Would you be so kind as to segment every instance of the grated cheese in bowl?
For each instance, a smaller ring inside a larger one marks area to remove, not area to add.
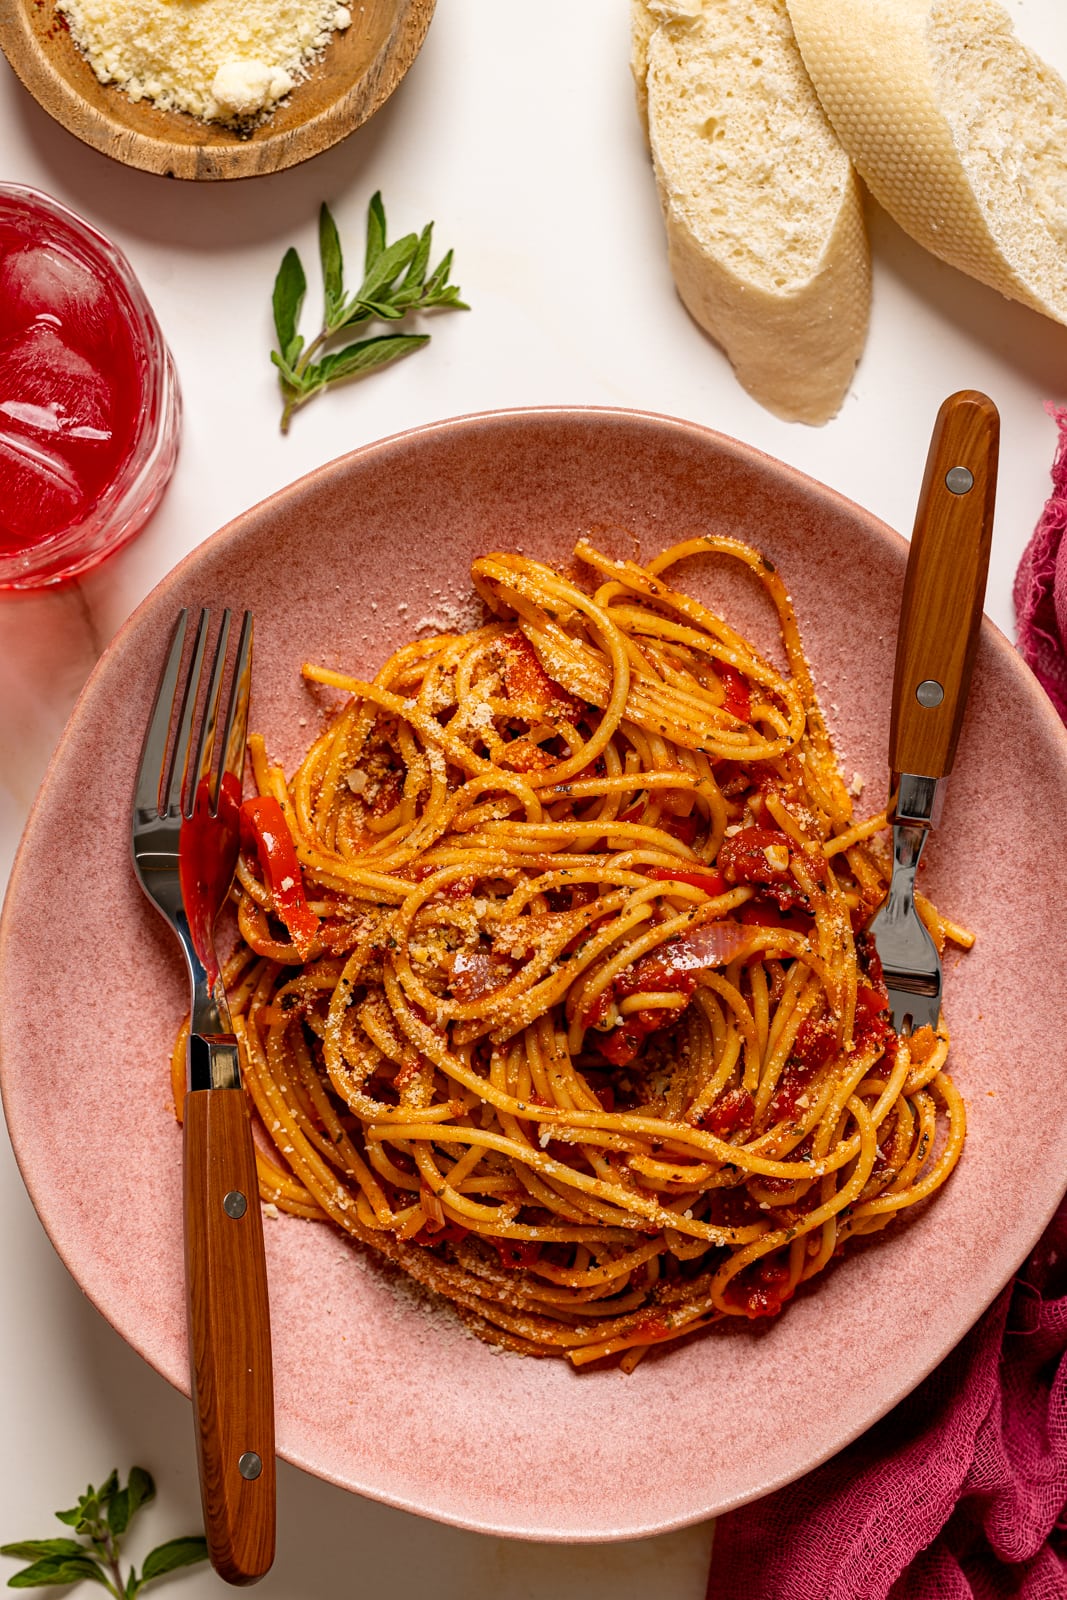
[[[134,101],[148,99],[162,109],[182,111],[202,120],[247,126],[274,108],[329,43],[333,32],[350,25],[351,10],[333,0],[149,0],[132,7],[119,0],[56,0],[73,38],[101,82],[118,84]]]

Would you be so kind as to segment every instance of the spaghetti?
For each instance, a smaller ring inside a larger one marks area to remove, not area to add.
[[[943,1029],[897,1038],[867,923],[885,891],[884,813],[857,823],[818,706],[788,593],[769,560],[734,539],[700,536],[645,564],[607,559],[583,539],[574,551],[588,586],[517,554],[475,560],[472,578],[491,615],[481,627],[408,643],[368,683],[308,664],[304,676],[348,695],[289,782],[256,736],[250,743],[255,782],[235,889],[240,940],[225,970],[247,1087],[272,1153],[258,1156],[262,1199],[301,1217],[327,1218],[453,1304],[477,1334],[500,1346],[585,1364],[616,1355],[631,1369],[645,1351],[723,1319],[772,1316],[853,1237],[872,1233],[940,1188],[958,1161],[966,1129],[962,1099],[944,1069],[949,1040]],[[680,561],[711,552],[750,571],[777,610],[785,671],[667,577]],[[972,939],[924,902],[920,909],[938,945]],[[176,1088],[184,1077],[183,1040],[175,1048]]]

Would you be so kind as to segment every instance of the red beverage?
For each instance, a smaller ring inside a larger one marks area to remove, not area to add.
[[[157,503],[173,468],[177,450],[180,405],[173,363],[148,302],[123,255],[101,235],[55,201],[34,190],[0,185],[0,588],[31,587],[58,582],[84,572],[138,532]]]

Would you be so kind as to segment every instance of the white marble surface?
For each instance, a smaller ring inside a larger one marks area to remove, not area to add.
[[[186,408],[181,460],[163,506],[139,540],[75,589],[0,600],[0,873],[5,880],[28,809],[73,702],[97,655],[152,586],[178,559],[251,502],[347,449],[416,423],[467,411],[541,402],[637,406],[697,420],[752,443],[822,480],[908,533],[933,418],[943,396],[962,386],[986,389],[1003,413],[1001,483],[987,610],[1010,633],[1012,573],[1046,495],[1055,434],[1042,402],[1067,402],[1067,333],[929,258],[872,206],[875,288],[869,346],[840,416],[821,430],[778,422],[744,395],[721,354],[692,325],[672,292],[650,171],[632,104],[625,0],[440,0],[424,49],[404,85],[373,123],[313,162],[277,176],[229,184],[191,186],[128,170],[80,144],[45,116],[0,63],[0,178],[40,186],[84,215],[124,247],[152,300],[179,367]],[[51,1513],[111,1467],[143,1462],[161,1487],[145,1538],[193,1530],[199,1520],[188,1404],[141,1362],[83,1299],[40,1230],[5,1139],[0,1147],[0,1416],[0,1541],[58,1533]],[[346,1593],[529,1600],[701,1600],[712,1533],[705,1525],[622,1546],[523,1545],[450,1529],[350,1496],[281,1464],[278,1561],[259,1593],[291,1600]],[[360,253],[366,202],[381,187],[395,233],[436,219],[436,244],[455,247],[455,275],[474,309],[435,320],[430,348],[365,382],[313,402],[282,440],[270,349],[270,284],[286,245],[301,247],[316,295],[314,233],[319,202],[329,201],[354,258]],[[1022,36],[1067,74],[1067,20],[1061,0],[1008,0]],[[179,1580],[189,1600],[221,1591],[206,1568]]]

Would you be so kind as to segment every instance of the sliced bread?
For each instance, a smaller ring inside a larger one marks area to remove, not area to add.
[[[865,340],[869,315],[870,262],[859,187],[854,171],[815,95],[794,38],[785,0],[635,0],[632,34],[635,79],[644,76],[650,146],[667,232],[670,265],[680,297],[695,320],[723,347],[745,389],[782,418],[820,424],[835,414],[847,391]]]
[[[661,22],[668,20],[691,19],[699,16],[704,0],[631,0],[630,10],[631,22],[631,42],[630,63],[636,94],[639,115],[647,137],[648,131],[647,84],[649,46],[652,35]]]
[[[994,0],[787,0],[798,42],[817,92],[845,148],[876,198],[907,232],[932,253],[1003,293],[1061,322],[1067,322],[1067,91],[1063,78],[1016,38],[1009,14]]]

